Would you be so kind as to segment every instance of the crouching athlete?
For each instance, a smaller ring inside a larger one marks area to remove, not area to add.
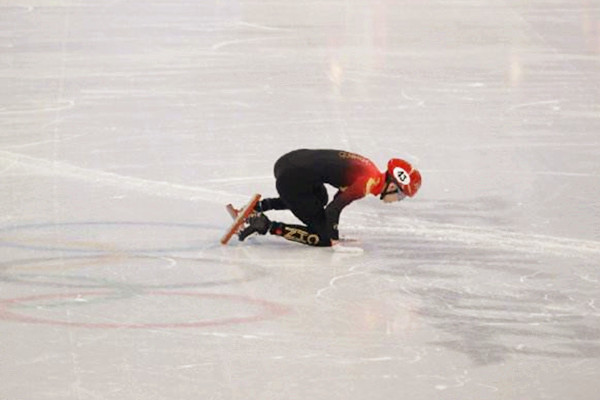
[[[254,233],[264,235],[268,233],[296,242],[312,246],[327,247],[334,245],[339,239],[338,224],[342,210],[352,202],[369,194],[377,196],[385,203],[398,202],[407,196],[414,197],[421,185],[421,176],[418,170],[409,163],[401,159],[390,159],[384,172],[380,172],[377,166],[369,159],[357,154],[338,150],[312,149],[299,149],[286,154],[279,158],[273,167],[276,180],[276,187],[279,197],[262,199],[255,207],[256,212],[247,219],[248,226],[238,234],[241,242]],[[271,210],[289,210],[306,225],[289,224],[270,220],[264,213]],[[328,194],[325,183],[339,189],[329,204]]]

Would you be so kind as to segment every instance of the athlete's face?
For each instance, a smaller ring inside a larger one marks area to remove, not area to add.
[[[403,200],[406,196],[399,188],[395,183],[391,182],[390,182],[387,188],[386,195],[381,199],[385,203],[390,203],[399,201]]]

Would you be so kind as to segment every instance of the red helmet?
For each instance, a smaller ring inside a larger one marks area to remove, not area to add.
[[[388,161],[387,170],[387,174],[392,180],[407,196],[412,197],[416,194],[420,187],[422,181],[420,172],[407,161],[400,159],[392,159]]]

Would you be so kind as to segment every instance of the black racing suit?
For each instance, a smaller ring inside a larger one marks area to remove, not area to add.
[[[276,187],[280,197],[263,199],[260,204],[261,211],[288,209],[307,226],[285,224],[280,222],[273,222],[270,232],[290,240],[314,246],[332,246],[332,240],[338,240],[338,225],[341,211],[354,200],[364,197],[367,193],[378,194],[383,184],[384,176],[371,161],[366,158],[356,154],[338,150],[316,150],[300,149],[286,154],[277,160],[274,167]],[[328,194],[325,183],[339,189],[332,201],[328,205]]]

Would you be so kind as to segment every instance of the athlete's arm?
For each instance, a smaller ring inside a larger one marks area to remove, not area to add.
[[[354,201],[365,196],[364,188],[364,184],[357,182],[344,190],[338,191],[333,200],[326,208],[325,211],[328,227],[331,231],[331,238],[335,240],[339,238],[338,226],[341,213],[344,208]]]

